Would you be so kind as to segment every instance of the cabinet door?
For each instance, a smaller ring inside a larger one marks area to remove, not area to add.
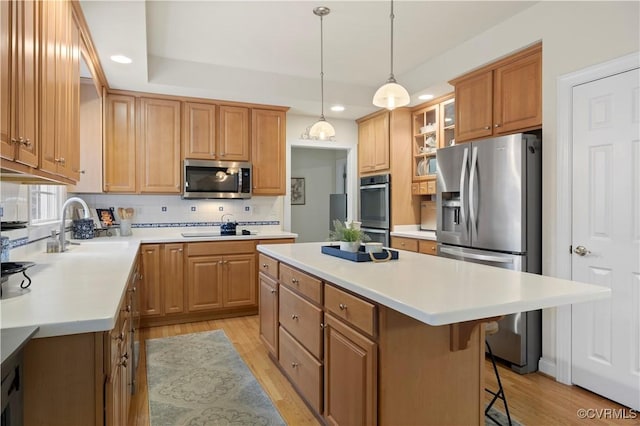
[[[80,119],[79,115],[80,101],[80,32],[79,25],[74,14],[69,10],[69,23],[68,27],[69,35],[68,56],[66,65],[67,73],[67,112],[68,136],[66,140],[61,142],[65,145],[68,160],[63,165],[62,175],[76,181],[80,180],[80,154],[81,150],[80,141]]]
[[[358,150],[359,170],[360,174],[374,171],[374,158],[375,152],[374,146],[375,140],[374,142],[373,124],[371,120],[367,120],[359,123],[358,136]]]
[[[251,142],[253,173],[252,179],[254,195],[285,195],[286,191],[285,180],[285,171],[286,161],[285,146],[286,124],[285,112],[268,110],[253,109],[251,117],[252,123],[252,131]]]
[[[212,104],[205,104],[189,102],[183,103],[183,136],[182,140],[183,146],[183,158],[196,159],[212,159],[216,158],[216,106]]]
[[[161,277],[160,270],[161,261],[160,244],[146,244],[141,247],[142,256],[141,261],[141,268],[142,274],[140,288],[141,286],[141,293],[140,297],[141,307],[140,311],[142,316],[157,316],[163,314],[160,281]]]
[[[111,373],[106,383],[106,405],[105,409],[106,419],[105,426],[116,426],[127,423],[121,423],[123,407],[122,406],[122,376],[121,372],[122,368],[118,361],[111,369]]]
[[[223,281],[224,285],[223,292],[224,307],[256,306],[257,302],[255,274],[255,254],[248,254],[246,255],[232,255],[224,256],[223,265]]]
[[[224,106],[219,106],[219,125],[217,158],[221,160],[238,161],[249,161],[249,109],[244,107]]]
[[[324,375],[325,387],[325,409],[324,416],[327,423],[333,425],[375,425],[377,421],[376,411],[377,377],[377,345],[368,338],[342,323],[329,314],[325,314],[325,352],[324,361],[325,371]]]
[[[187,257],[187,292],[188,308],[189,312],[209,310],[223,307],[222,265],[222,256],[197,256],[197,257]]]
[[[389,114],[388,112],[376,117],[373,120],[373,130],[375,143],[374,144],[374,170],[378,171],[389,169],[390,165],[389,154]]]
[[[466,79],[455,83],[455,114],[456,118],[455,137],[457,143],[478,138],[491,136],[493,131],[492,129],[493,121],[492,113],[493,109],[493,71],[488,71],[478,75],[474,75]]]
[[[278,282],[263,273],[259,273],[259,309],[260,337],[263,342],[271,354],[277,359],[278,357]]]
[[[180,141],[180,101],[146,98],[141,98],[140,103],[140,120],[138,146],[139,191],[143,193],[180,193],[181,172]]]
[[[184,255],[183,244],[164,244],[162,252],[162,285],[164,304],[164,314],[180,313],[184,312]]]
[[[11,17],[13,2],[4,1],[0,1],[0,155],[4,158],[11,160],[15,159],[15,147],[11,139],[11,115],[14,110],[11,106],[12,86],[11,87],[12,69],[10,62],[11,34]]]
[[[511,133],[518,130],[542,125],[542,81],[541,52],[538,52],[497,68],[494,73],[494,132],[498,134],[505,133]]]
[[[136,102],[134,97],[121,95],[109,95],[105,98],[104,105],[104,191],[109,192],[136,192],[136,125],[135,120]]]

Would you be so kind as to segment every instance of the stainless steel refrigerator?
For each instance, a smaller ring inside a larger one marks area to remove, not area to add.
[[[437,150],[437,239],[439,256],[532,273],[541,274],[541,141],[539,132],[534,134],[517,134],[475,141]],[[495,355],[511,364],[512,368],[519,373],[528,373],[536,370],[541,354],[541,312],[537,310],[509,315],[499,321],[499,333],[487,337]]]

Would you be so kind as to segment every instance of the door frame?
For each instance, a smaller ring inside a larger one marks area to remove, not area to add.
[[[572,92],[573,87],[593,81],[635,69],[640,67],[640,51],[568,74],[559,77],[557,83],[557,146],[556,157],[557,161],[556,178],[557,195],[556,202],[556,235],[555,276],[561,278],[572,279],[572,256],[568,249],[572,242],[572,161],[573,129],[572,117],[573,113]],[[565,384],[571,384],[571,362],[572,358],[571,335],[571,305],[556,307],[555,318],[555,344],[556,348],[555,375],[556,380]]]

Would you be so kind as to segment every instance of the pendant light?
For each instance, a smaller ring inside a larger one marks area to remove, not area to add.
[[[391,8],[390,19],[391,23],[390,64],[390,75],[386,83],[378,89],[374,95],[373,104],[376,106],[392,110],[398,107],[408,105],[410,101],[410,97],[406,89],[396,82],[393,72],[393,23],[394,19],[393,6],[393,0],[391,0]]]
[[[331,10],[327,7],[321,6],[313,9],[314,14],[320,17],[321,53],[321,70],[320,74],[321,80],[321,115],[319,120],[311,126],[308,133],[310,139],[329,140],[335,136],[335,128],[324,118],[324,94],[323,79],[324,75],[323,68],[323,17],[329,14]]]

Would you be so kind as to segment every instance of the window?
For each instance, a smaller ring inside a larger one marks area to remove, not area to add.
[[[30,185],[30,224],[38,224],[56,221],[61,219],[61,209],[62,203],[66,195],[66,187],[63,185]]]

